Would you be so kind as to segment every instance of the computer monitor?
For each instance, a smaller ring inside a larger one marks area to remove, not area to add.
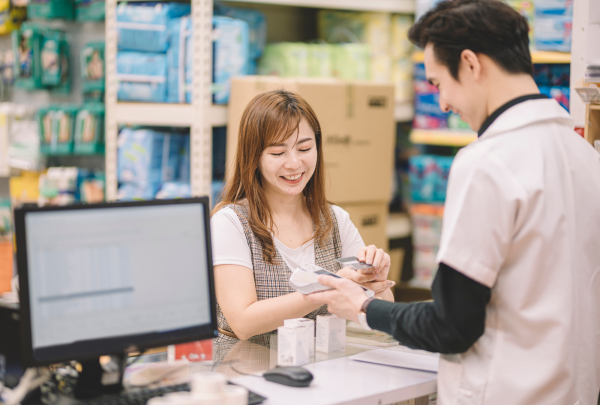
[[[217,327],[209,222],[210,207],[208,197],[185,199],[111,203],[62,207],[23,208],[15,210],[15,229],[21,306],[22,360],[25,366],[37,366],[73,360],[98,358],[103,355],[116,354],[215,337]]]

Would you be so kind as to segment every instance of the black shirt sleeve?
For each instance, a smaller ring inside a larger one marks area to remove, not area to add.
[[[371,328],[383,331],[392,335],[404,345],[412,348],[448,354],[465,352],[475,343],[484,332],[485,324],[486,306],[490,299],[491,289],[477,282],[441,262],[432,286],[433,302],[405,303],[395,303],[379,300],[372,301],[367,308],[367,322]]]

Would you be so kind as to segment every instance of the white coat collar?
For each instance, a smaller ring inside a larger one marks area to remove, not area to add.
[[[511,131],[536,123],[544,121],[557,121],[574,129],[574,122],[568,112],[563,108],[553,99],[540,99],[538,100],[531,100],[520,103],[510,108],[500,115],[481,136],[479,139],[483,140],[503,133]]]

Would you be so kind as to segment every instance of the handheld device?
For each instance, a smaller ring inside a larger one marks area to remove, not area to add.
[[[337,259],[335,260],[343,266],[341,267],[349,267],[355,270],[359,270],[363,269],[372,268],[373,266],[368,264],[364,262],[359,261],[357,257],[353,256],[349,257]]]
[[[339,278],[341,277],[316,265],[310,264],[306,264],[294,270],[289,280],[289,283],[291,287],[305,295],[321,291],[329,290],[333,288],[322,285],[318,281],[318,276],[323,275]],[[374,291],[373,291],[362,286],[360,286],[365,292],[368,297],[374,297]]]

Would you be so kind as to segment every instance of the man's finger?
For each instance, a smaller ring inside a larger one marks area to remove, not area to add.
[[[306,295],[304,295],[304,299],[309,302],[318,303],[326,303],[330,301],[331,300],[331,296],[334,291],[321,291],[323,292],[318,292]]]
[[[343,279],[335,277],[329,276],[324,276],[322,275],[318,277],[318,279],[319,283],[325,286],[334,288],[336,289],[341,287],[347,282],[352,282],[349,280]]]

